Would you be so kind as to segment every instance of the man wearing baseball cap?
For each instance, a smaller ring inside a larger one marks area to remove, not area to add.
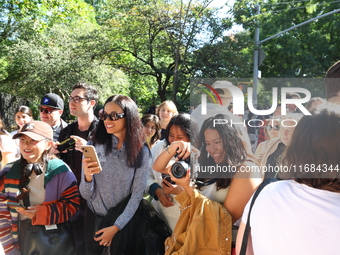
[[[41,121],[42,121],[48,124],[52,127],[53,131],[53,140],[55,143],[58,139],[60,133],[67,125],[67,124],[64,120],[60,119],[64,109],[64,103],[63,101],[57,94],[53,93],[48,93],[41,98],[41,102],[39,108]]]

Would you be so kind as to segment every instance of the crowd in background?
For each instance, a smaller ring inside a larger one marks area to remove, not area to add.
[[[340,62],[336,62],[327,72],[325,85],[327,98],[314,97],[303,106],[312,114],[304,116],[294,104],[287,104],[287,114],[282,115],[282,105],[278,104],[274,112],[266,116],[256,116],[246,108],[244,116],[233,115],[232,92],[221,85],[233,85],[227,81],[217,81],[212,85],[221,99],[221,105],[209,101],[206,114],[202,114],[202,104],[190,109],[189,113],[179,113],[175,104],[169,100],[150,106],[141,118],[136,102],[124,95],[113,95],[106,99],[102,110],[97,117],[94,110],[98,102],[98,91],[91,85],[80,83],[74,85],[68,99],[69,113],[77,119],[69,125],[61,119],[65,102],[55,93],[48,93],[41,98],[39,109],[40,121],[34,120],[31,109],[26,106],[18,106],[14,116],[18,129],[9,134],[0,119],[0,143],[1,159],[0,186],[0,239],[5,254],[88,254],[113,254],[118,236],[133,217],[143,197],[148,197],[153,207],[173,233],[166,239],[162,254],[202,254],[332,254],[340,254],[340,247],[336,239],[340,232],[340,184],[339,180],[340,130],[340,81]],[[72,239],[60,239],[60,243],[51,251],[51,240],[41,240],[45,228],[71,228]],[[97,221],[105,216],[126,197],[127,203],[112,225],[98,228]],[[95,148],[97,159],[84,157],[82,152],[89,144]],[[253,197],[255,190],[267,179],[276,181],[267,185],[258,196]],[[40,236],[30,235],[32,227],[41,226]],[[299,93],[287,93],[287,99],[300,99]],[[102,247],[99,251],[93,249],[93,242]],[[185,168],[185,161],[191,163],[191,167]],[[224,121],[216,125],[215,119]],[[244,236],[250,237],[241,244]],[[131,245],[138,240],[128,240]],[[149,254],[141,250],[139,254]]]

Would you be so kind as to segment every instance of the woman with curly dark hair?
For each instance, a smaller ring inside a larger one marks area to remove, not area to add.
[[[240,131],[238,127],[232,124],[228,115],[218,114],[204,121],[199,134],[198,143],[198,148],[200,152],[199,163],[200,170],[196,183],[196,187],[201,191],[199,192],[212,200],[223,204],[232,217],[233,223],[237,221],[241,216],[245,205],[251,196],[256,187],[261,183],[261,176],[255,159],[248,155],[240,137]],[[245,169],[252,169],[248,173],[240,172],[241,165]],[[211,174],[208,170],[214,168],[216,171]],[[189,189],[188,180],[186,181],[185,189]],[[218,173],[217,169],[225,169]]]

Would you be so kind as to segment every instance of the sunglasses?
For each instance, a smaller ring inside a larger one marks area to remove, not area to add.
[[[68,103],[69,101],[69,103],[73,101],[74,103],[78,103],[82,100],[88,100],[88,98],[81,97],[77,96],[71,97],[73,96],[69,96]]]
[[[46,108],[40,107],[38,108],[40,112],[43,112],[47,114],[50,114],[54,111],[59,109]]]
[[[269,124],[267,127],[266,125],[266,129],[269,131],[273,129],[275,130],[279,130],[280,128],[280,126],[278,125],[270,126]]]
[[[108,114],[104,112],[100,113],[99,118],[100,116],[100,119],[104,121],[108,118],[112,121],[114,121],[124,118],[125,113],[118,113],[114,111],[109,114]]]

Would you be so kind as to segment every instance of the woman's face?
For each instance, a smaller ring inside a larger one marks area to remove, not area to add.
[[[31,117],[27,114],[21,112],[17,112],[15,115],[15,119],[16,123],[20,128],[20,129],[27,123],[31,121],[32,121],[32,117]]]
[[[284,125],[287,127],[282,126],[280,129],[279,136],[282,143],[287,146],[289,145],[294,131],[295,129],[294,125],[296,125],[296,122],[292,120],[286,120],[284,123]]]
[[[151,138],[155,135],[156,131],[156,125],[153,121],[149,121],[144,125],[143,126],[143,131],[145,135],[147,138]]]
[[[223,162],[225,158],[225,153],[223,145],[223,141],[219,134],[217,130],[208,128],[204,131],[204,135],[206,147],[206,150],[214,160],[216,162],[215,163],[219,164]]]
[[[125,117],[117,120],[111,120],[108,116],[105,121],[104,119],[104,123],[107,133],[112,134],[113,134],[118,137],[125,137],[126,127],[126,119]],[[124,113],[121,107],[117,104],[113,102],[109,102],[105,104],[103,113],[109,114],[113,112],[120,113]]]
[[[165,105],[160,108],[159,113],[159,117],[162,122],[169,123],[171,119],[174,115],[174,112],[168,107],[169,106],[165,104]]]
[[[274,138],[278,137],[279,133],[281,126],[280,128],[280,123],[277,121],[269,120],[267,123],[266,130],[267,128],[267,132],[269,136],[269,140],[273,139]]]
[[[21,135],[19,139],[19,146],[20,152],[24,159],[26,159],[28,163],[36,163],[41,161],[42,153],[43,155],[44,151],[50,149],[52,142],[48,142],[48,141],[44,139],[40,141],[36,141],[31,139],[29,136],[25,135]]]
[[[172,125],[169,130],[169,135],[168,139],[170,143],[174,142],[175,141],[179,141],[190,142],[190,140],[187,134],[180,129],[179,126],[175,125]]]

